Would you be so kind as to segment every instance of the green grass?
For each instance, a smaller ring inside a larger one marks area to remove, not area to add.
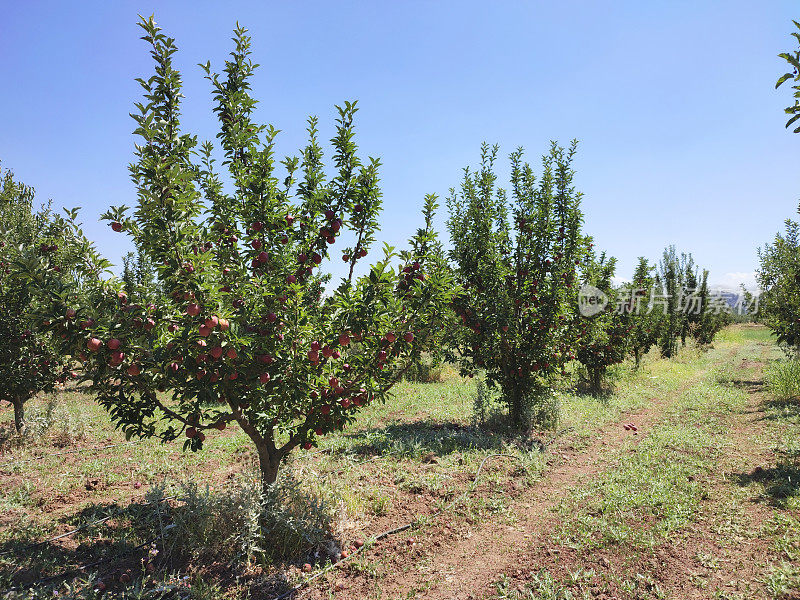
[[[677,400],[639,445],[627,445],[616,454],[611,468],[571,492],[561,508],[564,521],[563,539],[577,548],[624,548],[636,552],[648,550],[681,531],[693,517],[706,493],[704,479],[723,449],[718,443],[725,435],[725,414],[741,405],[747,394],[742,383],[754,376],[750,367],[740,370],[736,352],[772,351],[772,341],[762,328],[739,326],[726,329],[708,354],[689,348],[669,362],[649,354],[638,372],[620,367],[614,393],[600,399],[574,393],[569,385],[557,392],[561,409],[560,442],[581,450],[593,440],[599,428],[655,403]],[[476,424],[471,415],[476,393],[475,381],[452,376],[436,383],[400,383],[388,404],[367,407],[348,431],[323,438],[319,450],[295,453],[286,466],[285,475],[300,482],[299,495],[320,500],[330,509],[326,526],[334,538],[344,543],[361,536],[373,519],[397,513],[410,501],[421,502],[431,514],[465,490],[486,454],[501,451],[518,459],[490,461],[474,493],[454,509],[455,518],[476,527],[486,519],[514,522],[504,484],[514,476],[524,485],[533,485],[545,474],[550,456],[533,443],[521,443],[518,439]],[[232,430],[210,436],[202,453],[182,453],[178,445],[166,445],[150,440],[100,451],[8,464],[2,468],[16,479],[13,485],[0,487],[0,510],[14,516],[0,533],[0,545],[44,538],[97,514],[98,506],[124,507],[154,486],[174,491],[186,480],[210,491],[207,505],[252,481],[253,456],[250,441],[241,432]],[[39,435],[0,458],[0,464],[70,449],[58,446],[59,440],[94,448],[123,441],[101,408],[83,393],[73,391],[60,394],[55,410],[44,398],[31,402],[30,410],[53,421]],[[519,598],[566,598],[564,589],[583,589],[572,582],[553,583],[541,572],[538,583]],[[87,545],[101,535],[115,544],[126,538],[141,539],[124,522],[82,538]],[[42,556],[37,567],[47,574],[80,561],[77,556]],[[646,572],[617,582],[620,589],[635,590],[649,586]],[[782,407],[770,409],[786,434],[780,442],[789,452],[792,447]],[[17,556],[0,557],[0,588],[3,573],[13,572]],[[379,559],[363,567],[380,578],[383,567]],[[95,493],[85,491],[87,480],[101,481]],[[553,439],[554,431],[536,433],[542,443]],[[203,539],[203,520],[197,521],[196,539]],[[214,580],[201,580],[213,597]],[[34,489],[24,482],[38,481]],[[144,484],[137,492],[134,481]]]

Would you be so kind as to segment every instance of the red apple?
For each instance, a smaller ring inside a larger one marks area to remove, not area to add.
[[[218,359],[222,356],[223,352],[223,351],[222,347],[218,346],[212,347],[209,353],[214,359]]]
[[[230,326],[230,324],[228,320],[223,318],[219,318],[219,326],[222,332],[223,331],[228,331]]]
[[[201,310],[199,305],[195,303],[192,303],[188,305],[186,309],[186,313],[190,316],[196,316],[200,314]]]
[[[265,384],[269,382],[271,378],[271,377],[269,373],[262,373],[259,377],[259,381],[263,384]]]
[[[108,348],[113,351],[113,350],[117,350],[121,345],[121,343],[119,339],[113,338],[108,341]]]
[[[390,332],[391,333],[387,333],[384,337],[385,340],[390,343],[394,343],[396,339],[396,335],[394,333]]]
[[[219,325],[219,318],[216,316],[210,316],[212,317],[208,317],[205,321],[205,325],[210,328],[212,328],[212,329],[218,325]]]
[[[110,224],[110,225],[113,231],[117,232],[121,232],[122,228],[122,226],[121,222],[115,221]]]
[[[403,336],[404,341],[408,343],[411,343],[414,339],[414,333],[409,331],[410,332],[406,332]]]
[[[212,333],[212,329],[206,325],[204,324],[199,326],[199,334],[204,337],[208,337]]]
[[[350,336],[346,333],[341,333],[339,337],[339,342],[341,346],[348,346],[351,340]]]
[[[76,309],[72,308],[68,308],[70,309],[67,309],[65,315],[68,320],[70,320],[74,319],[77,313]]]
[[[237,358],[238,355],[236,349],[232,347],[229,347],[226,354],[227,357],[232,360]]]
[[[96,352],[102,347],[103,343],[100,339],[96,338],[91,338],[87,344],[88,349],[93,352]]]
[[[141,371],[141,369],[139,365],[135,363],[132,363],[127,370],[128,375],[135,377],[136,376],[140,375]]]

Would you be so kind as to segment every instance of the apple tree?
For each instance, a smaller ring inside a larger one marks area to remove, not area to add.
[[[82,268],[86,263],[84,253],[92,249],[77,226],[52,211],[49,202],[37,208],[34,204],[35,194],[33,188],[15,180],[12,172],[6,169],[0,182],[0,379],[4,383],[0,389],[0,400],[13,404],[15,428],[22,433],[25,428],[25,403],[38,393],[52,390],[57,383],[63,383],[71,373],[71,362],[58,352],[50,334],[39,327],[33,316],[41,306],[42,298],[36,293],[37,287],[29,285],[28,275],[32,274],[43,281],[53,274],[69,284],[71,298],[75,300],[89,272]],[[102,261],[94,265],[94,275],[105,266]],[[60,316],[66,319],[75,319],[71,311]]]
[[[259,459],[263,485],[274,483],[282,461],[295,447],[312,448],[322,436],[341,429],[354,419],[359,408],[384,399],[417,353],[436,345],[454,290],[453,278],[428,259],[428,250],[436,238],[432,223],[435,201],[427,199],[425,226],[413,237],[410,249],[399,254],[385,246],[381,258],[371,266],[360,266],[374,242],[382,203],[378,180],[378,159],[360,160],[354,138],[355,102],[339,108],[329,163],[335,171],[327,175],[315,118],[308,120],[308,142],[299,155],[278,161],[273,150],[278,130],[255,122],[251,80],[255,67],[246,30],[237,26],[234,35],[235,46],[221,75],[202,65],[212,89],[219,129],[219,149],[180,130],[181,77],[172,62],[177,46],[150,18],[139,22],[156,65],[153,75],[140,80],[145,99],[136,104],[136,161],[129,167],[137,192],[136,208],[112,207],[105,216],[113,230],[128,236],[155,268],[161,298],[147,303],[134,302],[115,281],[101,283],[73,321],[54,320],[55,326],[69,334],[69,351],[87,359],[87,374],[100,401],[126,436],[157,437],[166,442],[183,437],[185,449],[200,450],[207,435],[235,423],[251,438]],[[331,257],[344,262],[344,276],[335,287],[323,270]],[[216,168],[215,152],[223,154],[224,177]],[[54,303],[52,315],[60,315],[68,307]]]
[[[634,360],[634,368],[638,370],[642,358],[657,341],[659,321],[658,314],[653,312],[652,295],[655,289],[655,279],[652,274],[653,269],[646,258],[639,257],[630,285],[624,287],[619,292],[623,300],[623,309],[624,317],[631,328],[627,337],[629,351]]]
[[[597,256],[590,245],[581,266],[581,283],[603,293],[608,301],[597,314],[582,314],[575,308],[576,346],[577,360],[585,367],[590,392],[597,394],[601,392],[608,368],[624,361],[628,347],[627,338],[632,328],[619,306],[618,297],[612,281],[616,266],[616,258],[608,257],[604,252]]]
[[[448,226],[452,244],[450,253],[457,279],[464,290],[452,304],[462,323],[452,358],[460,361],[463,374],[484,370],[488,384],[499,389],[514,426],[521,428],[527,426],[531,419],[546,420],[554,415],[547,414],[545,398],[553,378],[561,373],[566,362],[572,358],[572,341],[569,325],[577,299],[576,268],[582,257],[585,242],[581,232],[580,194],[574,190],[572,163],[576,147],[574,141],[568,150],[554,144],[542,161],[543,171],[538,180],[531,165],[523,161],[523,151],[519,149],[510,155],[511,177],[509,191],[497,187],[494,169],[498,148],[483,144],[480,166],[476,172],[466,169],[459,191],[452,190],[447,202],[449,210]]]
[[[767,244],[758,251],[760,265],[757,274],[757,279],[762,291],[759,301],[759,319],[772,329],[779,343],[795,352],[800,351],[800,225],[797,221],[786,219],[783,233],[778,233],[771,244]],[[791,70],[780,77],[776,83],[776,89],[788,81],[793,81],[793,90],[794,104],[785,109],[785,113],[790,116],[786,124],[787,128],[795,124],[794,133],[800,133],[800,127],[797,122],[800,117],[800,23],[794,21],[797,30],[791,34],[798,42],[798,49],[778,55],[788,63]]]
[[[760,263],[757,273],[757,279],[762,291],[759,301],[759,320],[768,326],[776,336],[779,343],[796,352],[800,349],[800,224],[792,220],[786,220],[784,234],[776,234],[772,244],[768,244],[758,251]]]

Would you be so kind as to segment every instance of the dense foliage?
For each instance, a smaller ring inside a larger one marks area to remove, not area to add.
[[[575,316],[577,359],[585,368],[590,390],[596,394],[602,391],[605,376],[609,367],[622,362],[626,358],[628,347],[628,336],[631,328],[624,311],[619,310],[619,300],[618,291],[614,289],[612,279],[615,273],[616,259],[601,253],[598,257],[590,247],[581,266],[582,284],[603,292],[608,304],[599,313],[591,315],[583,315],[576,309]]]
[[[236,422],[256,445],[264,484],[274,482],[281,462],[296,446],[313,447],[319,436],[344,427],[360,407],[382,399],[417,354],[437,344],[442,319],[454,292],[453,281],[437,261],[429,261],[435,199],[427,198],[424,227],[413,237],[410,250],[397,254],[385,247],[382,258],[358,278],[353,273],[375,239],[381,205],[377,160],[360,161],[354,139],[354,102],[339,109],[331,159],[335,174],[326,176],[316,119],[309,119],[308,143],[299,156],[277,161],[273,148],[277,129],[254,122],[255,99],[250,95],[250,80],[257,65],[250,60],[250,39],[242,27],[234,31],[235,46],[221,76],[203,66],[212,89],[220,130],[218,136],[231,189],[227,190],[215,166],[214,147],[180,130],[181,75],[173,68],[174,40],[164,35],[151,18],[140,23],[155,63],[155,74],[139,81],[146,94],[134,116],[140,141],[130,172],[139,194],[135,211],[113,206],[105,216],[113,230],[126,233],[155,269],[162,296],[146,304],[133,302],[115,281],[97,286],[89,303],[78,307],[76,320],[53,319],[53,326],[68,339],[69,352],[87,356],[88,376],[99,399],[126,436],[159,437],[166,442],[185,435],[185,448],[200,449],[207,432]],[[334,288],[320,268],[334,254],[346,263],[348,275]],[[55,316],[69,309],[59,298],[52,308]],[[336,253],[333,247],[337,242],[351,245]]]
[[[757,276],[759,284],[762,290],[759,307],[759,318],[773,330],[779,342],[796,351],[800,349],[800,226],[796,221],[786,220],[784,234],[776,234],[774,241],[759,250],[760,266]]]
[[[619,291],[619,295],[624,318],[630,327],[627,336],[628,349],[634,360],[634,368],[638,369],[642,358],[658,340],[659,314],[653,311],[653,294],[655,290],[655,278],[652,273],[653,269],[646,258],[639,257],[631,282]]]
[[[473,172],[466,168],[460,190],[452,190],[448,199],[449,217],[448,224],[452,246],[450,254],[457,277],[465,292],[454,301],[454,308],[463,325],[455,342],[457,350],[452,357],[461,363],[463,374],[485,369],[487,383],[499,389],[514,424],[522,428],[533,418],[546,419],[544,397],[553,378],[562,373],[565,363],[572,358],[570,323],[576,300],[576,269],[583,255],[585,243],[581,230],[580,194],[574,190],[572,165],[575,143],[568,150],[554,145],[542,161],[543,169],[538,181],[531,166],[523,160],[522,149],[510,154],[511,184],[508,191],[497,187],[494,167],[498,149],[483,145],[479,170]]]
[[[24,403],[37,393],[52,390],[57,383],[63,383],[70,374],[70,361],[56,349],[50,334],[41,331],[32,317],[40,307],[40,299],[35,293],[35,287],[29,285],[28,274],[44,279],[51,273],[55,273],[71,286],[73,299],[77,297],[87,272],[81,268],[86,262],[80,257],[89,245],[78,228],[70,226],[66,219],[52,212],[49,205],[34,207],[34,189],[15,180],[11,170],[5,170],[0,183],[0,359],[0,401],[10,402],[14,407],[16,429],[21,432],[25,426]],[[70,312],[60,316],[71,321],[76,316]]]

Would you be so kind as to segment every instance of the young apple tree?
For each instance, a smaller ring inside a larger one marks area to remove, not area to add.
[[[354,271],[375,239],[381,205],[377,159],[361,163],[354,140],[354,102],[340,108],[330,161],[336,173],[327,177],[315,119],[309,120],[309,142],[300,155],[277,162],[273,148],[277,129],[255,123],[250,81],[254,70],[247,31],[237,26],[234,35],[235,46],[221,76],[203,67],[213,90],[225,178],[216,171],[210,142],[198,148],[196,138],[180,130],[181,77],[171,62],[177,47],[150,18],[140,21],[156,65],[154,75],[138,80],[146,93],[134,117],[140,142],[130,171],[139,195],[134,212],[115,206],[105,215],[112,229],[128,235],[156,269],[162,299],[147,304],[135,303],[113,282],[97,286],[92,303],[79,308],[74,321],[54,320],[58,329],[68,332],[71,351],[86,358],[88,374],[100,401],[127,436],[158,437],[167,442],[184,436],[184,449],[200,450],[207,434],[237,423],[255,445],[264,486],[275,481],[282,460],[296,447],[312,448],[323,435],[342,429],[364,405],[384,400],[415,354],[435,345],[455,288],[452,280],[426,253],[436,237],[432,229],[434,199],[427,199],[425,225],[413,238],[410,250],[397,256],[387,247],[382,259],[357,278]],[[346,275],[337,287],[326,287],[322,268],[333,255],[344,261]],[[61,315],[66,307],[55,304],[54,315]]]
[[[596,314],[583,315],[575,309],[576,345],[576,357],[585,369],[590,390],[594,394],[601,394],[608,367],[623,362],[628,350],[627,337],[632,329],[624,314],[619,308],[617,293],[613,286],[612,279],[615,272],[616,258],[608,258],[604,252],[597,256],[590,246],[581,267],[582,284],[599,290],[607,297],[607,302],[602,310]]]
[[[57,351],[50,334],[38,328],[33,316],[41,307],[42,298],[36,293],[37,287],[29,285],[28,273],[41,280],[46,280],[49,274],[58,274],[61,279],[69,283],[71,298],[76,298],[87,272],[81,268],[86,262],[82,254],[92,248],[77,227],[71,227],[64,218],[52,212],[48,203],[37,209],[34,205],[34,189],[15,180],[11,171],[6,169],[0,182],[0,382],[0,400],[13,404],[15,428],[21,433],[25,430],[25,403],[38,393],[52,390],[56,383],[63,383],[71,374],[69,361]],[[75,314],[69,311],[60,316],[71,321]]]
[[[768,244],[758,251],[760,264],[757,274],[757,279],[762,291],[759,304],[759,319],[771,329],[776,336],[778,343],[796,353],[800,350],[800,224],[791,220],[786,220],[784,234],[777,233],[772,244]]]
[[[572,341],[568,324],[576,303],[576,266],[582,258],[584,242],[581,232],[580,194],[573,187],[572,162],[576,146],[575,142],[566,150],[554,144],[543,160],[543,173],[537,182],[532,166],[524,162],[522,149],[511,154],[511,185],[509,191],[496,187],[495,162],[498,148],[483,144],[480,168],[476,173],[466,169],[459,192],[452,190],[448,200],[449,214],[448,226],[452,243],[451,255],[457,278],[465,291],[454,300],[454,309],[463,323],[452,358],[460,360],[464,374],[485,369],[487,383],[500,389],[514,426],[526,427],[531,419],[547,420],[545,395],[553,378],[562,372],[565,362],[572,358]]]
[[[652,296],[655,290],[655,280],[652,274],[652,268],[645,257],[639,257],[630,285],[623,288],[620,293],[624,298],[624,318],[630,326],[630,331],[627,336],[629,350],[634,360],[634,368],[638,370],[642,358],[657,341],[659,319],[657,313],[653,313]]]

